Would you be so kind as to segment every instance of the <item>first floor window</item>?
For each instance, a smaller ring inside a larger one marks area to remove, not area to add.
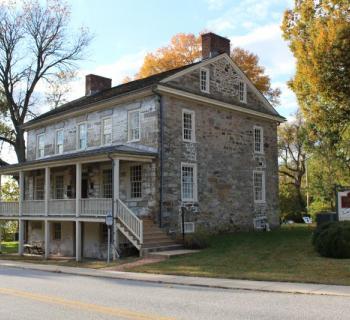
[[[130,197],[133,198],[141,198],[142,196],[142,167],[141,165],[137,165],[135,166],[131,166],[130,169],[130,186],[131,188],[130,193]]]
[[[140,140],[140,114],[139,110],[135,110],[133,111],[129,111],[128,116],[128,140],[131,141],[135,141]]]
[[[56,131],[56,154],[62,154],[63,152],[63,144],[64,142],[63,129],[61,129]]]
[[[78,145],[79,149],[85,149],[87,146],[87,127],[85,122],[84,124],[80,124],[78,127]]]
[[[209,69],[205,68],[201,68],[200,71],[200,89],[202,92],[209,93]]]
[[[55,179],[55,199],[63,199],[64,197],[64,177],[62,176],[56,176]]]
[[[195,127],[195,121],[194,119],[195,115],[193,111],[185,110],[183,110],[183,140],[189,142],[194,142],[195,140],[195,131],[194,133]]]
[[[239,84],[239,98],[240,102],[246,103],[247,101],[247,100],[246,83],[242,81],[240,81]]]
[[[261,171],[254,171],[253,176],[253,186],[254,200],[256,203],[260,203],[265,202],[265,172]]]
[[[110,118],[106,118],[102,120],[102,141],[103,145],[106,145],[111,143],[112,141],[112,119]]]
[[[110,169],[105,169],[107,170],[103,170],[103,198],[112,198],[112,170]]]
[[[37,136],[37,157],[39,158],[44,157],[45,140],[45,135],[43,134],[41,134]]]
[[[181,187],[182,201],[196,201],[197,199],[197,181],[196,164],[182,164],[181,167]]]
[[[254,129],[254,151],[257,153],[263,153],[263,129],[260,127],[255,126]]]
[[[61,240],[61,223],[53,223],[53,240]]]

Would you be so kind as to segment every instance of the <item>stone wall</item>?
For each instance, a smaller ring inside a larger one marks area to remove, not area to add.
[[[164,224],[171,232],[179,232],[179,211],[181,204],[181,162],[197,163],[198,176],[198,201],[195,205],[196,213],[188,214],[187,221],[192,221],[196,223],[196,227],[214,228],[241,229],[251,229],[253,225],[253,219],[256,214],[261,213],[267,214],[271,226],[278,226],[278,178],[277,155],[277,130],[275,122],[252,117],[237,112],[190,102],[169,97],[164,97],[164,114],[165,118],[164,139],[164,197],[162,219]],[[195,111],[195,121],[196,143],[182,142],[182,108]],[[261,205],[254,204],[253,195],[253,170],[265,170],[266,182],[266,203]],[[254,153],[253,144],[253,125],[262,126],[264,131],[264,155],[258,155]]]
[[[45,133],[45,157],[55,156],[55,137],[57,129],[63,129],[64,133],[64,153],[69,153],[77,151],[77,127],[80,122],[87,122],[87,135],[88,145],[87,149],[97,148],[101,146],[101,122],[104,117],[112,117],[112,145],[128,144],[128,111],[138,109],[140,110],[140,120],[141,134],[140,141],[129,143],[147,150],[156,151],[158,146],[158,138],[159,134],[158,123],[158,100],[154,95],[143,99],[115,106],[111,108],[84,114],[77,117],[72,117],[47,126],[41,127],[37,129],[29,130],[27,137],[28,141],[27,146],[27,160],[32,160],[36,159],[36,142],[38,134]]]

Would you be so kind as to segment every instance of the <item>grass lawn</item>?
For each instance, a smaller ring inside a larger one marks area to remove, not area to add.
[[[314,250],[311,244],[312,227],[305,225],[291,225],[271,232],[242,233],[214,236],[210,240],[210,247],[192,255],[175,257],[159,263],[141,266],[127,270],[131,271],[170,274],[194,276],[217,277],[237,279],[266,280],[300,282],[335,284],[350,285],[350,259],[333,259],[320,257]]]
[[[18,251],[18,242],[14,241],[10,242],[2,242],[1,245],[1,249],[3,254],[8,254],[17,253]]]

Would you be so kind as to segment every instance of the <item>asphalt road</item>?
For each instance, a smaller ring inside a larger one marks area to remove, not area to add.
[[[142,282],[85,277],[54,273],[0,267],[0,320],[59,319],[69,320],[102,319],[168,320],[173,319],[218,319],[222,320],[245,319],[318,319],[350,319],[350,299],[345,297],[324,296],[246,291],[213,289],[182,286],[174,286],[153,284]]]

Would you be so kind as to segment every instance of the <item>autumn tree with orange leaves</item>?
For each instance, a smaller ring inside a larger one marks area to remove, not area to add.
[[[165,71],[180,67],[192,63],[201,59],[201,35],[196,36],[193,34],[178,33],[172,37],[169,45],[159,48],[154,53],[149,53],[145,56],[144,61],[136,77],[137,79],[146,77]],[[280,89],[276,88],[272,88],[270,77],[265,74],[265,68],[259,65],[259,57],[255,54],[241,48],[236,47],[231,50],[231,57],[236,64],[237,64],[253,83],[266,97],[271,103],[275,105],[279,104]]]

